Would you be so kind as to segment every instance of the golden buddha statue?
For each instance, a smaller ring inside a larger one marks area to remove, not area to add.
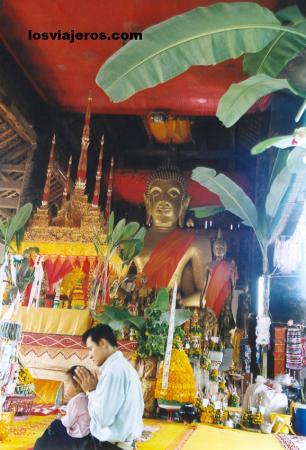
[[[150,227],[146,233],[144,249],[135,259],[137,271],[145,275],[148,288],[158,289],[162,287],[172,288],[177,280],[183,303],[187,306],[199,306],[200,295],[204,282],[204,269],[211,260],[211,250],[210,241],[203,232],[187,231],[181,229],[184,225],[184,218],[191,199],[187,194],[186,181],[177,168],[172,166],[165,166],[156,170],[149,179],[144,197],[146,209],[146,224]]]

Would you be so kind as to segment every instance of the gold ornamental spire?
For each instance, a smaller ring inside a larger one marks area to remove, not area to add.
[[[87,167],[87,155],[90,138],[90,125],[91,109],[92,97],[90,92],[88,99],[86,111],[85,116],[85,121],[83,129],[82,137],[81,142],[81,152],[78,166],[76,186],[78,188],[84,190],[86,185]]]
[[[42,203],[42,207],[44,208],[48,208],[48,204],[50,193],[51,179],[53,167],[54,156],[54,152],[56,140],[55,134],[54,133],[52,140],[51,148],[50,153],[48,165],[46,180],[43,193]]]
[[[63,193],[63,203],[66,202],[67,198],[70,188],[70,180],[71,172],[72,158],[72,154],[69,159],[68,168],[66,178],[65,185]]]
[[[92,204],[93,207],[98,207],[99,202],[100,190],[101,181],[102,175],[102,164],[104,149],[104,135],[102,135],[101,142],[99,158],[98,162],[98,166],[96,175],[96,179],[94,192]]]
[[[105,217],[107,223],[108,221],[110,216],[111,210],[112,188],[113,190],[113,173],[114,161],[114,157],[112,157],[111,161],[109,178],[108,182],[107,197],[107,201],[105,211]]]

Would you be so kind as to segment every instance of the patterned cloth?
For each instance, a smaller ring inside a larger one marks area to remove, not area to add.
[[[302,335],[301,328],[297,327],[291,327],[293,328],[288,328],[287,333],[287,338],[286,361],[286,368],[294,370],[301,370],[303,365],[302,346]]]

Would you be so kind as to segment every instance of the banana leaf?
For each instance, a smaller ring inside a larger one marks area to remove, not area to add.
[[[301,11],[298,6],[294,5],[293,6],[289,6],[282,9],[276,12],[275,14],[278,19],[283,22],[294,22],[304,17]]]
[[[193,211],[194,211],[195,217],[200,219],[203,218],[213,216],[218,213],[225,211],[225,208],[221,206],[209,206],[207,207],[195,207],[190,209]]]
[[[9,244],[16,232],[25,226],[31,215],[32,211],[32,204],[30,203],[26,203],[28,204],[23,205],[17,212],[9,221],[6,236],[6,243]]]
[[[129,323],[124,321],[118,320],[113,320],[108,323],[108,324],[114,331],[118,331],[123,329],[124,328],[129,326]]]
[[[216,174],[216,171],[212,169],[202,167],[198,167],[192,171],[192,179],[208,189],[212,192],[218,195],[225,209],[231,212],[240,218],[244,225],[252,227],[257,238],[262,253],[264,254],[264,246],[265,244],[264,239],[258,226],[258,216],[256,208],[252,201],[238,185],[223,174]]]
[[[121,219],[116,225],[113,231],[111,239],[111,244],[112,246],[116,245],[121,238],[126,224],[126,220],[125,219]]]
[[[255,206],[252,201],[238,185],[223,174],[216,174],[216,171],[212,169],[202,167],[198,167],[192,171],[192,179],[208,189],[212,192],[219,196],[222,203],[226,209],[241,218],[241,219],[245,225],[253,227],[255,229],[257,226],[257,212]]]
[[[245,55],[243,67],[245,73],[251,76],[256,74],[263,73],[273,77],[277,77],[290,61],[300,54],[306,46],[306,17],[302,16],[297,21],[290,25],[290,29],[297,31],[305,35],[305,37],[298,36],[284,31],[280,32],[264,49],[257,53]]]
[[[293,174],[297,174],[305,172],[306,168],[306,148],[300,147],[295,147],[290,153],[288,157],[287,164],[288,170]]]
[[[207,7],[200,7],[183,14],[179,15],[147,29],[143,32],[142,41],[131,41],[112,56],[101,66],[96,78],[96,82],[114,102],[124,101],[138,91],[157,85],[173,78],[195,65],[213,65],[229,59],[236,58],[245,53],[258,52],[274,39],[282,28],[279,21],[271,11],[254,3],[220,3]]]
[[[274,217],[270,224],[269,229],[269,235],[268,239],[270,244],[272,244],[278,236],[282,233],[284,228],[286,224],[286,218],[289,217],[292,208],[296,200],[299,190],[301,184],[301,180],[297,176],[293,175],[291,184],[282,200]]]
[[[292,139],[293,139],[292,135],[285,135],[283,136],[275,136],[262,141],[256,145],[251,149],[251,154],[253,155],[257,155],[262,153],[266,150],[271,147],[276,147],[281,149],[285,149],[291,147],[292,147]]]
[[[183,324],[188,320],[190,319],[192,314],[190,310],[184,309],[176,309],[175,314],[175,328],[182,325]],[[161,316],[161,320],[165,323],[169,324],[170,316],[170,312],[164,312]]]
[[[135,222],[129,222],[125,227],[122,235],[121,238],[123,240],[130,238],[138,231],[140,227],[139,223]]]
[[[140,330],[144,327],[145,321],[144,317],[138,316],[131,316],[129,319],[130,324],[135,327],[139,330]]]
[[[266,213],[269,217],[273,218],[277,214],[279,206],[283,199],[292,182],[292,175],[286,165],[277,175],[272,183],[270,190],[266,198],[265,207]]]
[[[112,210],[110,217],[109,216],[108,227],[108,235],[111,236],[113,232],[114,224],[114,213]]]
[[[239,83],[232,84],[226,93],[222,97],[218,105],[217,116],[223,123],[226,127],[229,127],[236,123],[250,108],[257,100],[264,96],[283,89],[286,89],[297,95],[296,89],[285,79],[275,79],[263,74],[257,74]]]
[[[159,290],[157,296],[155,303],[156,306],[160,311],[165,312],[169,310],[170,303],[169,302],[169,294],[167,290],[168,289],[163,288]]]
[[[130,315],[129,312],[126,311],[115,307],[109,306],[105,306],[104,309],[104,314],[105,314],[110,318],[113,320],[125,320],[129,319]]]
[[[283,151],[277,150],[277,155],[275,159],[271,173],[270,178],[267,189],[267,194],[270,190],[273,182],[276,177],[286,165],[289,153],[288,149]]]

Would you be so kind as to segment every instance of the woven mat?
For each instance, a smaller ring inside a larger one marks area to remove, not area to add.
[[[282,445],[285,450],[306,450],[306,437],[292,435],[278,434],[276,436],[279,441]]]

